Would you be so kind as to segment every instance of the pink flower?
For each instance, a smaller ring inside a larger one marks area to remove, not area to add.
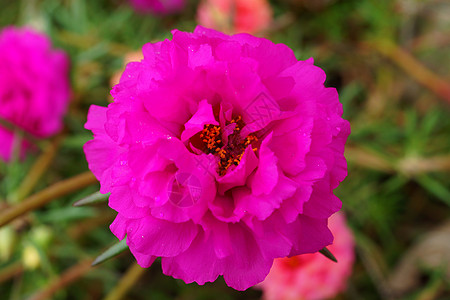
[[[91,106],[85,127],[93,131],[95,137],[84,147],[89,167],[100,181],[102,193],[112,192],[108,204],[119,213],[110,228],[120,240],[127,236],[127,244],[141,266],[148,268],[156,257],[161,257],[163,272],[188,283],[195,281],[200,284],[213,281],[221,274],[230,287],[243,290],[264,280],[275,258],[315,252],[330,244],[333,238],[327,226],[327,218],[341,208],[341,202],[332,192],[347,174],[343,150],[350,129],[349,123],[341,118],[342,108],[335,88],[324,88],[325,73],[313,64],[313,60],[298,61],[289,47],[245,34],[230,36],[198,26],[193,33],[173,31],[173,39],[143,45],[143,61],[128,63],[119,83],[111,90],[115,101],[106,107]]]
[[[131,3],[135,10],[142,13],[164,14],[168,14],[177,12],[182,10],[185,6],[185,0],[130,0]]]
[[[268,28],[272,20],[272,10],[267,0],[203,0],[198,7],[197,17],[198,23],[203,26],[230,33],[237,33],[242,32],[251,33],[255,33]]]
[[[62,50],[52,50],[50,40],[44,35],[27,28],[21,29],[6,26],[0,33],[0,118],[37,138],[46,138],[60,131],[62,127],[62,120],[67,108],[70,92],[68,73],[69,63],[68,58]],[[0,156],[5,160],[10,160],[13,142],[16,137],[10,129],[0,127]],[[23,142],[21,148],[23,149],[29,147],[31,143]]]
[[[318,253],[301,255],[288,258],[280,258],[275,260],[272,268],[269,274],[266,278],[259,286],[263,291],[263,299],[268,300],[316,300],[327,299],[335,296],[346,288],[346,282],[352,272],[352,268],[354,260],[354,241],[352,233],[346,224],[344,215],[339,213],[334,215],[330,218],[330,228],[334,235],[335,239],[333,244],[327,248],[336,256],[338,263],[335,263]]]

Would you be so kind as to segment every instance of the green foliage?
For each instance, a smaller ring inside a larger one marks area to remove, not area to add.
[[[423,236],[449,218],[450,194],[450,129],[449,104],[415,81],[415,74],[403,70],[399,62],[383,54],[370,44],[387,40],[408,52],[443,78],[449,78],[448,24],[439,14],[450,13],[450,6],[442,1],[363,0],[321,1],[328,4],[318,9],[309,9],[305,3],[315,0],[292,1],[270,1],[275,11],[274,29],[267,32],[267,39],[290,46],[300,60],[314,57],[315,63],[327,72],[326,86],[337,87],[344,110],[344,117],[351,122],[352,128],[346,155],[349,165],[348,177],[335,192],[343,202],[343,208],[356,235],[358,258],[347,291],[338,299],[375,299],[386,298],[384,282],[418,237]],[[73,102],[65,121],[65,135],[51,163],[32,190],[32,194],[53,183],[86,171],[87,166],[82,149],[83,144],[93,136],[83,128],[90,104],[107,106],[109,97],[111,75],[123,69],[123,56],[148,42],[169,38],[171,29],[192,30],[195,26],[195,6],[199,1],[190,1],[187,9],[181,15],[162,17],[137,14],[122,0],[50,0],[18,1],[0,0],[0,26],[32,24],[48,33],[56,46],[70,54]],[[98,190],[98,186],[92,186],[66,196],[61,197],[0,229],[0,237],[5,237],[0,247],[0,294],[2,299],[24,299],[48,287],[70,268],[85,259],[95,259],[107,246],[118,242],[107,228],[115,216],[107,204],[89,197]],[[155,263],[127,294],[130,299],[259,299],[262,293],[254,288],[239,293],[227,287],[222,279],[201,287],[163,276],[159,263]],[[53,299],[101,299],[116,286],[134,259],[127,250],[122,255],[103,263],[66,287],[59,288]],[[29,174],[37,158],[29,155],[22,163],[16,159],[7,164],[0,162],[0,213],[10,206],[22,203],[13,196]],[[403,299],[425,299],[433,292],[436,300],[450,298],[450,290],[439,270],[425,270],[420,283],[405,294]],[[91,206],[72,207],[72,203],[85,197]],[[39,143],[38,156],[49,147],[49,140]],[[8,277],[1,277],[17,266],[18,271]]]
[[[114,257],[126,250],[128,247],[126,243],[126,239],[124,239],[109,248],[104,252],[96,258],[92,264],[94,266]]]

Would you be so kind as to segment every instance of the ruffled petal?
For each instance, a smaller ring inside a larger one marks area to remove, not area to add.
[[[107,193],[113,181],[111,177],[111,168],[116,162],[119,156],[122,151],[105,131],[104,125],[106,121],[106,108],[92,105],[88,114],[88,120],[85,126],[85,128],[93,131],[94,135],[94,139],[86,143],[83,148],[88,162],[89,168],[100,182],[102,187],[101,193]]]
[[[316,219],[301,214],[294,222],[287,224],[286,231],[287,236],[293,244],[292,250],[289,256],[293,256],[308,253],[314,253],[329,245],[333,242],[333,236],[327,225],[327,219]]]
[[[181,139],[184,143],[191,137],[197,133],[203,130],[204,125],[208,124],[219,125],[218,121],[214,117],[212,107],[206,100],[202,100],[199,104],[196,112],[191,118],[185,125],[185,129],[181,135]]]
[[[224,271],[224,277],[226,284],[237,290],[244,290],[262,281],[268,274],[272,265],[273,259],[265,259],[256,241],[251,232],[244,228],[238,224],[230,224],[229,227],[231,237],[236,255],[232,255],[225,258]]]
[[[148,216],[143,218],[128,221],[127,232],[127,242],[130,247],[143,254],[156,256],[169,257],[177,255],[185,251],[190,245],[197,234],[198,230],[197,226],[191,222],[179,223],[174,223]]]
[[[110,226],[110,229],[113,234],[120,240],[121,240],[126,236],[127,228],[127,218],[125,218],[122,214],[118,213],[115,219]]]
[[[258,168],[253,176],[249,179],[249,185],[251,188],[253,196],[258,196],[264,194],[266,195],[270,193],[278,183],[278,170],[277,163],[278,159],[270,149],[269,146],[272,140],[272,132],[262,141],[259,151],[259,163]]]
[[[113,187],[111,193],[109,197],[108,203],[111,208],[117,211],[122,215],[127,218],[141,218],[149,214],[148,209],[143,208],[136,205],[133,199],[134,192],[126,185],[122,185],[124,186]]]
[[[155,256],[144,254],[141,253],[137,251],[132,247],[129,248],[131,252],[136,259],[138,264],[143,268],[147,268],[151,266],[157,257]]]
[[[333,214],[341,209],[342,203],[333,193],[330,183],[330,176],[328,175],[325,179],[321,181],[314,184],[312,193],[309,201],[305,203],[303,213],[308,216],[325,219],[329,218]]]
[[[161,262],[162,264],[163,273],[182,280],[187,283],[197,282],[198,284],[202,285],[207,282],[211,282],[216,280],[218,276],[224,274],[225,265],[225,261],[217,258],[213,246],[212,235],[205,239],[205,235],[200,231],[188,250],[175,257],[162,258]]]
[[[216,176],[218,184],[218,192],[223,195],[226,191],[234,187],[241,186],[245,185],[245,183],[248,177],[253,171],[257,167],[258,159],[254,153],[251,147],[247,147],[241,160],[238,166],[233,169],[228,171],[225,175],[220,177]]]
[[[297,189],[298,185],[295,181],[291,180],[284,175],[279,178],[277,186],[273,189],[271,193],[267,195],[262,195],[258,196],[253,194],[249,188],[237,188],[233,190],[233,197],[236,203],[235,207],[234,214],[241,217],[246,214],[249,213],[253,215],[260,220],[264,220],[273,213],[274,210],[278,209],[283,201],[293,196]]]

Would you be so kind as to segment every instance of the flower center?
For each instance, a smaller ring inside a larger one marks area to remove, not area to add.
[[[240,116],[228,122],[226,128],[232,128],[232,130],[227,137],[228,140],[226,145],[223,136],[225,134],[229,134],[223,131],[220,126],[210,124],[204,125],[204,129],[200,132],[200,138],[204,145],[204,152],[208,154],[213,154],[219,157],[218,167],[218,172],[221,176],[225,175],[229,167],[239,165],[246,148],[250,145],[252,145],[253,151],[257,151],[258,147],[253,145],[258,141],[258,139],[255,134],[251,133],[244,138],[240,137],[240,131],[245,125]]]

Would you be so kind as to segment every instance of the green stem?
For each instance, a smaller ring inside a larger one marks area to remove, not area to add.
[[[71,178],[58,182],[31,196],[19,204],[11,207],[0,214],[0,227],[10,222],[16,218],[30,211],[40,207],[57,198],[68,194],[72,192],[96,183],[97,181],[94,175],[89,171]]]
[[[430,70],[407,51],[396,45],[393,42],[385,40],[376,40],[366,44],[378,52],[391,60],[415,80],[434,93],[442,99],[443,99],[450,103],[450,86],[448,82]]]
[[[119,300],[123,298],[126,294],[146,271],[146,269],[141,267],[135,263],[128,269],[126,273],[122,278],[117,286],[112,290],[110,292],[105,298],[105,300]]]
[[[93,259],[87,259],[73,266],[59,276],[54,279],[56,280],[51,281],[49,285],[40,291],[30,297],[29,300],[39,300],[50,299],[52,295],[56,293],[59,290],[63,289],[84,275],[92,269],[91,264]]]
[[[21,262],[17,262],[8,266],[1,270],[0,271],[0,283],[1,283],[10,279],[19,274],[23,271],[23,266]]]
[[[25,178],[17,190],[13,195],[13,202],[18,202],[28,196],[35,186],[41,177],[48,168],[54,157],[61,143],[63,136],[58,136],[48,145],[44,151],[36,161],[33,165]]]

